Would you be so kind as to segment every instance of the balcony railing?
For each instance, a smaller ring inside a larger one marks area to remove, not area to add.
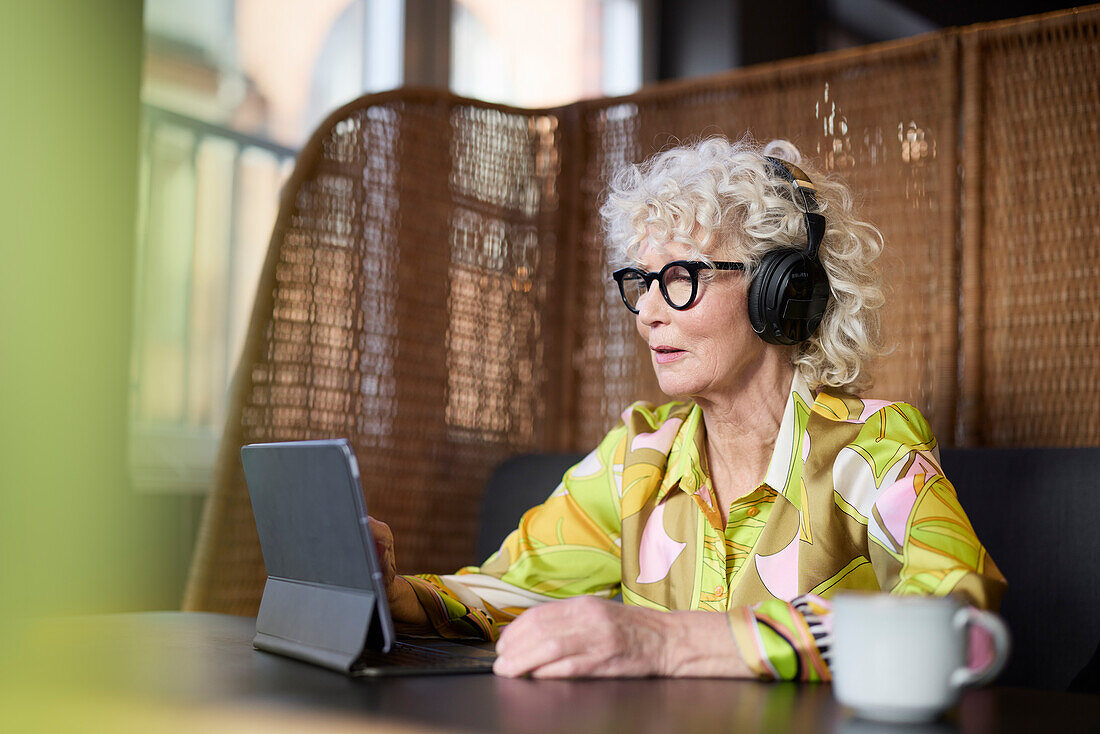
[[[247,328],[255,288],[277,212],[279,190],[288,175],[297,150],[228,128],[147,104],[143,110],[130,401],[130,467],[136,488],[181,491],[206,491],[224,419],[227,392]]]

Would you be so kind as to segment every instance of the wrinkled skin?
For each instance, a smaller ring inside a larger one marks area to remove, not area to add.
[[[579,597],[537,606],[525,612],[504,629],[497,645],[498,658],[493,672],[508,677],[528,675],[538,678],[631,677],[693,675],[747,675],[748,671],[738,656],[723,615],[704,612],[665,612],[629,606],[592,597]]]
[[[535,607],[527,611],[505,628],[497,644],[498,659],[494,667],[495,673],[511,677],[528,674],[537,677],[630,677],[666,675],[670,666],[664,641],[668,637],[670,617],[634,607],[629,607],[593,597],[579,597]]]
[[[397,568],[394,538],[391,530],[387,524],[369,516],[369,526],[375,541],[375,548],[382,572],[391,614],[396,621],[412,627],[427,626],[428,619],[417,599],[411,585],[404,579],[397,575]]]

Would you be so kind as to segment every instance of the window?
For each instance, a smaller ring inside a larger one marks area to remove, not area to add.
[[[253,298],[277,213],[279,193],[307,136],[333,108],[364,93],[398,86],[402,72],[404,2],[397,0],[145,0],[146,52],[142,92],[143,112],[130,407],[130,461],[135,487],[179,491],[206,491],[225,418],[228,389],[249,323]]]
[[[567,104],[583,98],[632,93],[642,84],[642,0],[456,0],[453,5],[451,87],[459,95],[521,107],[540,108]]]
[[[641,83],[641,0],[457,0],[447,6],[424,0],[145,0],[145,51],[141,169],[130,402],[130,456],[137,488],[206,492],[227,412],[228,390],[250,321],[253,297],[277,213],[279,194],[307,137],[334,108],[362,94],[396,87],[407,77],[422,83],[447,79],[435,66],[446,67],[447,52],[424,53],[450,46],[451,86],[459,93],[520,106],[543,107],[568,103],[583,97],[633,92]],[[531,261],[484,269],[497,238],[527,242],[524,228],[502,232],[469,220],[457,210],[452,298],[486,278],[500,278],[498,297],[526,303],[525,274],[538,257],[537,248],[520,248]],[[469,425],[471,411],[491,412],[496,382],[518,379],[513,374],[485,375],[470,367],[453,375],[448,410],[456,430],[474,437],[485,427]],[[457,311],[451,333],[455,340],[467,339],[476,325]],[[502,324],[493,338],[504,346],[512,333]],[[493,196],[492,191],[466,191],[471,201]],[[540,139],[550,133],[541,129],[529,134]],[[367,385],[364,391],[390,389]]]
[[[465,110],[455,113],[452,188],[458,202],[453,215],[450,278],[449,378],[446,413],[451,439],[458,441],[515,441],[518,446],[530,439],[533,405],[517,404],[534,398],[532,370],[542,360],[537,349],[541,307],[547,294],[532,290],[532,277],[541,262],[536,223],[541,206],[556,196],[552,186],[556,170],[554,117],[514,118],[505,112]],[[527,108],[555,107],[587,97],[629,93],[640,87],[642,76],[642,11],[638,0],[456,0],[453,6],[451,86],[457,94]],[[478,344],[479,359],[473,361],[471,344]],[[486,314],[509,314],[505,319],[485,318]]]

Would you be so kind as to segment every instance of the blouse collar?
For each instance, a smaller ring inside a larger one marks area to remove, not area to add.
[[[805,430],[815,398],[808,384],[796,368],[764,482],[767,486],[786,499],[800,511],[804,505],[801,477],[803,462],[809,451],[809,444]],[[658,493],[658,502],[674,487],[695,496],[701,508],[708,516],[719,511],[713,505],[715,500],[709,486],[709,470],[706,459],[705,442],[705,427],[701,408],[693,403],[673,441],[668,460],[667,470]]]

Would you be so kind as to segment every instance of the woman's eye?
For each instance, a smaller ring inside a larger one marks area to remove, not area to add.
[[[689,273],[685,270],[681,268],[670,271],[666,276],[666,282],[690,282],[691,278]]]

